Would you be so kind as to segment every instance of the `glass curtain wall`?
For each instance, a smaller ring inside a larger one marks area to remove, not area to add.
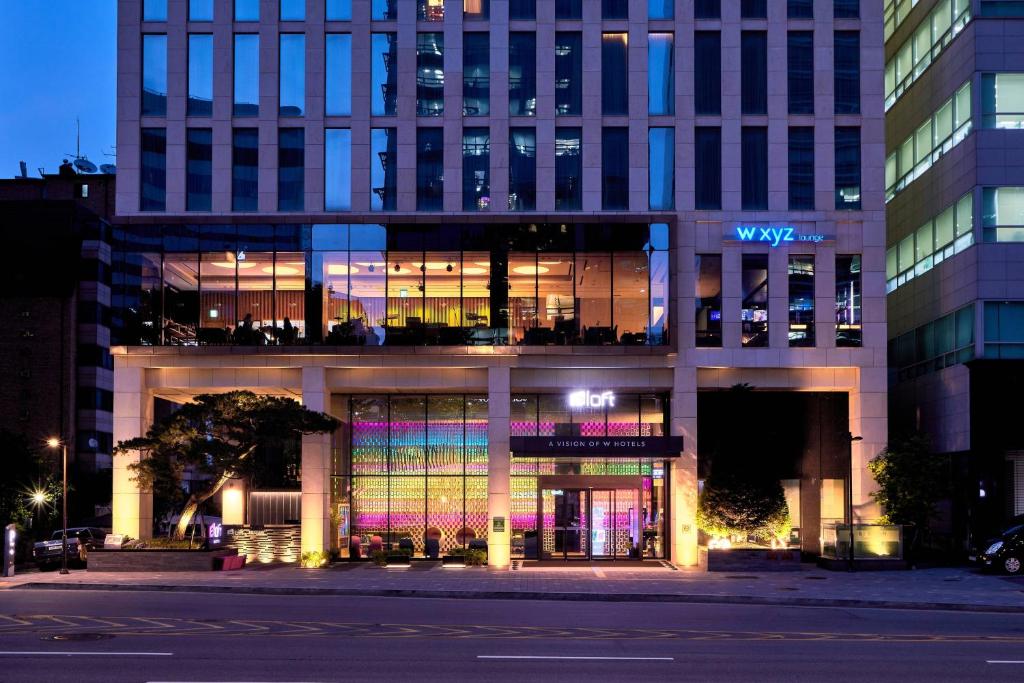
[[[514,116],[536,116],[536,34],[531,32],[511,32],[509,36],[509,115]]]
[[[695,297],[695,346],[700,347],[720,347],[722,343],[722,257],[718,254],[698,254],[696,258],[695,270],[697,275]]]
[[[394,116],[397,112],[397,64],[398,54],[396,33],[374,33],[371,37],[371,114],[375,116]]]
[[[790,255],[788,263],[789,327],[788,338],[790,347],[813,347],[815,343],[815,294],[814,287],[815,263],[813,255]]]
[[[490,112],[489,107],[489,71],[490,47],[489,34],[480,32],[463,34],[463,116],[488,116]]]
[[[862,343],[861,277],[861,255],[838,255],[836,259],[836,345],[842,347],[859,347]]]
[[[577,116],[581,115],[582,105],[582,32],[557,32],[555,50],[555,106],[557,115]]]
[[[489,144],[489,130],[485,128],[463,128],[462,194],[464,211],[486,211],[490,208],[489,166],[490,161]]]
[[[213,36],[209,34],[188,34],[188,54],[189,66],[187,112],[187,116],[207,117],[212,116],[213,92]]]
[[[444,112],[444,33],[418,33],[417,38],[417,65],[416,88],[417,116],[442,116]]]
[[[561,211],[579,211],[582,207],[582,128],[557,128],[555,140],[555,209]]]
[[[743,347],[764,347],[768,345],[768,254],[743,254],[742,259],[741,288],[741,339]]]

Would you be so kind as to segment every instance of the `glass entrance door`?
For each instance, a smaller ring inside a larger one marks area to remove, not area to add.
[[[631,488],[603,489],[559,489],[542,489],[541,540],[542,548],[541,557],[548,559],[618,559],[639,558],[640,537],[640,490]]]

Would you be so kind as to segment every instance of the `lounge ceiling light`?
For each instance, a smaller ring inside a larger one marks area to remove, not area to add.
[[[511,270],[515,273],[523,275],[532,275],[543,274],[549,272],[548,267],[540,266],[525,265],[515,267]]]
[[[220,268],[235,270],[236,264],[239,271],[256,267],[256,263],[244,262],[220,261],[207,262],[213,266]]]
[[[296,275],[300,273],[300,269],[290,266],[280,265],[276,267],[270,266],[266,266],[261,269],[263,273],[281,276],[282,275]]]
[[[481,275],[487,273],[489,269],[475,266],[473,266],[463,268],[463,272],[468,275]]]
[[[343,275],[359,273],[360,269],[354,266],[349,266],[346,264],[328,264],[328,275]]]

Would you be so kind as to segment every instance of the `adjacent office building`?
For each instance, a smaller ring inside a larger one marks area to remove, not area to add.
[[[225,523],[300,521],[302,550],[336,549],[344,556],[380,537],[387,544],[409,539],[418,555],[435,539],[443,551],[484,538],[495,567],[519,558],[662,558],[690,566],[698,562],[697,495],[725,431],[744,433],[750,451],[778,465],[793,520],[793,543],[814,554],[824,523],[875,516],[866,464],[887,437],[886,380],[882,7],[853,0],[756,1],[678,0],[121,0],[119,17],[117,214],[113,263],[115,440],[137,436],[149,426],[157,403],[236,387],[291,396],[342,421],[337,434],[302,439],[300,490],[234,494],[224,502]],[[117,456],[114,477],[114,532],[146,537],[152,526],[152,500],[129,480],[130,456]],[[742,383],[754,389],[738,413],[727,389]]]
[[[1024,513],[1024,440],[1018,427],[1012,388],[1021,381],[1024,337],[1024,243],[1024,203],[1024,168],[1021,164],[1024,84],[1024,51],[1017,36],[1024,32],[1024,4],[997,0],[907,1],[887,3],[885,22],[886,191],[888,230],[886,251],[892,429],[894,435],[921,432],[929,438],[934,452],[952,456],[953,504],[947,516],[950,531],[958,543],[979,542],[1010,516]]]

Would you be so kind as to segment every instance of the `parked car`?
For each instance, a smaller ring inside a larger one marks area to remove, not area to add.
[[[106,532],[101,529],[93,527],[76,527],[67,529],[67,555],[69,564],[86,565],[88,552],[95,547],[102,547]],[[62,552],[62,530],[56,530],[50,540],[35,543],[33,549],[33,558],[36,565],[40,570],[44,570],[55,568],[61,564]]]
[[[984,550],[970,559],[978,563],[982,568],[1000,571],[1013,575],[1019,575],[1024,573],[1024,524],[1017,524],[1006,529],[999,537],[991,539],[983,545]]]

